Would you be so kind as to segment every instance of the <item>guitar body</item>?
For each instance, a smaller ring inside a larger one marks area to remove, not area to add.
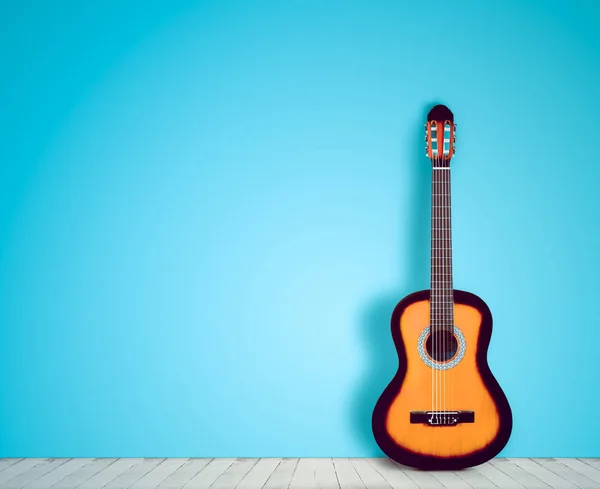
[[[430,290],[424,290],[405,297],[395,308],[391,322],[392,335],[399,357],[399,368],[394,378],[383,392],[374,409],[372,420],[373,433],[378,444],[386,455],[402,464],[423,469],[458,469],[483,463],[498,454],[507,443],[512,429],[512,414],[506,397],[490,370],[487,360],[487,352],[492,330],[492,318],[489,308],[479,297],[464,291],[453,290],[455,337],[458,345],[454,357],[444,363],[444,369],[433,368],[427,348],[430,320]],[[418,413],[443,413],[440,424],[431,424],[431,415]],[[466,413],[459,415],[457,424],[450,419],[457,412]]]

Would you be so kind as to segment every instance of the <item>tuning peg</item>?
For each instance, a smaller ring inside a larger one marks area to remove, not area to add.
[[[457,148],[453,147],[453,155],[457,154],[456,153],[456,149]]]

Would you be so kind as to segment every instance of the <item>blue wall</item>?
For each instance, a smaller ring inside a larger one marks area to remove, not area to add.
[[[453,163],[453,203],[456,288],[474,291],[487,301],[496,319],[489,361],[514,408],[515,426],[505,456],[600,456],[600,418],[596,412],[600,327],[596,312],[600,290],[599,219],[600,9],[591,2],[347,2],[343,1],[73,2],[2,2],[0,14],[0,456],[380,456],[369,429],[372,406],[397,366],[388,323],[393,304],[408,292],[429,287],[429,164],[423,153],[422,127],[426,111],[436,102],[448,103],[457,116],[458,155]]]

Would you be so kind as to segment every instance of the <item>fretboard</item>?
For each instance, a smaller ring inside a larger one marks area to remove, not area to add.
[[[433,167],[432,172],[432,198],[431,263],[431,322],[432,330],[440,330],[452,331],[454,318],[453,295],[452,264],[452,241],[451,226],[450,171],[449,167],[439,168]]]

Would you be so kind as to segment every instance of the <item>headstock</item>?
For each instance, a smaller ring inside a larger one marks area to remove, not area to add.
[[[445,105],[436,105],[429,112],[425,126],[426,133],[425,138],[426,144],[426,154],[430,159],[434,167],[449,167],[451,158],[455,153],[455,130],[456,126],[453,114]]]

